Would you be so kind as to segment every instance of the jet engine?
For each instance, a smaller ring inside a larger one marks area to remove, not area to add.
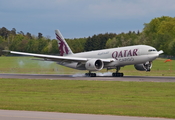
[[[85,68],[90,71],[98,71],[102,69],[103,69],[104,64],[103,61],[102,61],[99,59],[92,59],[88,60],[85,64]]]
[[[150,71],[152,67],[152,62],[149,61],[143,64],[135,64],[134,66],[136,70],[143,71]]]

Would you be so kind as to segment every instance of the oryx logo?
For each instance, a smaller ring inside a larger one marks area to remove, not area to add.
[[[68,54],[69,51],[68,48],[65,43],[63,39],[57,34],[56,33],[56,37],[58,41],[58,44],[61,57],[62,56],[64,56],[64,54]]]

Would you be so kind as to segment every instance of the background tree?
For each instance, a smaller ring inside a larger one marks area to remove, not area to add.
[[[175,37],[175,18],[170,17],[166,16],[162,16],[162,17],[155,18],[149,23],[145,24],[145,26],[142,33],[143,33],[147,36],[146,39],[147,42],[145,42],[149,45],[153,45],[152,46],[158,49],[163,49],[165,53],[165,54],[169,54],[168,49],[167,49],[169,44]]]
[[[42,39],[43,38],[42,33],[38,33],[38,39]]]
[[[158,50],[163,50],[165,54],[170,55],[175,55],[175,17],[163,16],[156,18],[152,19],[149,23],[144,23],[144,27],[142,32],[138,31],[137,32],[133,31],[129,31],[128,33],[123,33],[117,34],[113,33],[109,33],[93,35],[94,36],[86,38],[82,38],[66,39],[66,40],[68,44],[74,53],[86,51],[97,50],[106,48],[110,48],[126,46],[133,45],[144,44],[149,45],[154,47]],[[45,37],[41,34],[43,33],[38,33],[38,36],[31,35],[31,33],[27,32],[26,35],[23,31],[17,32],[15,28],[12,28],[12,30],[8,30],[7,28],[3,27],[1,28],[0,29],[0,50],[8,49],[16,51],[30,52],[32,53],[53,54],[57,54],[59,53],[57,41],[55,39],[51,40],[50,37]],[[0,52],[0,56],[4,53]]]
[[[27,32],[26,36],[28,40],[29,39],[32,39],[32,37],[31,33]]]
[[[8,39],[7,38],[9,34],[9,30],[4,27],[3,26],[0,30],[0,37],[1,35],[4,39]]]
[[[85,51],[97,50],[102,49],[104,49],[106,47],[106,43],[108,39],[111,39],[115,36],[117,35],[114,33],[107,33],[103,34],[93,35],[92,37],[88,37],[85,43],[85,49],[84,47]]]

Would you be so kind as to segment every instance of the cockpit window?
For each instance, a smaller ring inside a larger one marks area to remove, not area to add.
[[[156,49],[149,49],[148,52],[156,51]]]

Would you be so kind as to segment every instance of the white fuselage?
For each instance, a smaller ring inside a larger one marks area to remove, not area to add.
[[[136,64],[140,64],[145,63],[149,61],[153,61],[155,59],[159,56],[159,54],[155,48],[150,46],[144,45],[134,45],[136,46],[118,47],[119,48],[106,49],[94,51],[78,53],[70,55],[67,56],[72,57],[76,57],[92,59],[114,59],[114,61],[109,63],[105,63],[104,66],[104,68],[115,68],[118,66],[132,65]],[[75,62],[65,62],[63,63],[57,63],[68,67],[69,67],[77,69],[81,69],[82,70],[84,69],[84,65],[82,63],[78,66],[79,63]]]

